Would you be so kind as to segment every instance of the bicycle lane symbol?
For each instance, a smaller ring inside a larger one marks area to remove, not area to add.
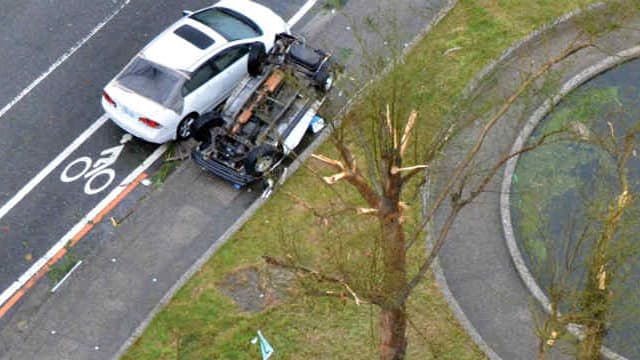
[[[84,188],[84,192],[88,195],[94,195],[99,193],[108,188],[116,177],[116,173],[110,166],[114,164],[122,152],[126,143],[132,138],[125,135],[121,141],[121,145],[106,149],[100,153],[100,157],[94,162],[92,158],[88,156],[78,158],[71,162],[65,167],[60,176],[60,180],[65,183],[69,183],[81,179],[87,179]]]

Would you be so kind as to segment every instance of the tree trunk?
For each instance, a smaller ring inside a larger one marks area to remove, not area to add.
[[[407,322],[406,311],[404,302],[399,303],[398,300],[407,286],[404,241],[404,234],[395,213],[391,219],[387,218],[383,226],[383,254],[385,271],[383,281],[383,301],[381,305],[380,331],[381,339],[380,360],[399,360],[405,358],[407,343],[406,334]]]
[[[632,202],[633,196],[628,193],[625,177],[623,180],[623,191],[614,203],[610,206],[604,222],[604,228],[595,245],[591,259],[589,260],[587,278],[581,300],[582,312],[587,316],[584,325],[584,338],[581,342],[578,349],[578,360],[600,360],[600,352],[608,327],[607,323],[610,316],[611,302],[609,285],[615,276],[615,272],[610,269],[609,258],[609,250],[621,219],[626,209]]]
[[[380,324],[381,339],[380,360],[401,360],[405,358],[407,345],[406,334],[407,319],[406,316],[405,307],[401,306],[400,308],[392,309],[383,308],[381,313]]]
[[[385,167],[389,170],[383,182],[384,190],[380,203],[381,244],[384,270],[382,284],[382,296],[383,300],[381,305],[380,332],[381,337],[380,350],[380,360],[399,360],[405,358],[407,343],[406,335],[407,319],[405,302],[401,298],[407,287],[405,237],[403,226],[402,211],[400,207],[400,195],[402,188],[401,177],[390,172],[392,162],[387,162]]]
[[[581,360],[601,360],[600,351],[603,344],[603,340],[606,334],[606,327],[604,323],[600,322],[593,322],[592,324],[585,327],[585,337],[581,342],[578,351],[577,358]]]
[[[584,339],[579,343],[577,358],[581,360],[597,360],[601,359],[600,352],[607,329],[607,323],[611,306],[607,288],[601,286],[599,278],[598,271],[593,271],[593,267],[599,266],[592,264],[589,273],[589,277],[587,281],[583,295],[583,307],[582,311],[588,316],[584,324]]]

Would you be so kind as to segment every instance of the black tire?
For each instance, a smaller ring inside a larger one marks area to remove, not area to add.
[[[250,151],[245,159],[244,164],[245,171],[250,175],[255,177],[259,177],[270,170],[277,162],[280,156],[279,151],[274,147],[270,145],[262,144]]]
[[[200,142],[207,143],[211,143],[211,134],[209,130],[210,129],[215,126],[220,126],[222,123],[222,119],[217,112],[211,112],[203,115],[194,121],[191,126],[191,136],[196,140]]]
[[[326,93],[330,91],[333,87],[335,80],[336,75],[330,62],[326,62],[313,76],[313,84],[316,89],[322,93]]]
[[[176,139],[180,141],[188,139],[192,134],[192,124],[196,121],[198,117],[194,114],[190,114],[183,119],[179,124],[176,130]]]
[[[247,70],[249,75],[253,77],[260,75],[263,71],[267,56],[266,51],[264,44],[260,43],[255,43],[251,45],[249,53],[247,65]]]

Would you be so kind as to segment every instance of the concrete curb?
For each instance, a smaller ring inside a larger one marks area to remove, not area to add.
[[[235,232],[239,230],[246,221],[269,199],[261,197],[254,201],[251,205],[234,223],[221,237],[214,241],[210,248],[195,262],[165,294],[159,302],[150,312],[140,325],[136,329],[113,357],[113,359],[120,359],[127,351],[144,332],[154,318],[171,300],[178,291],[181,288],[188,282],[195,273],[199,271],[220,247],[226,243]],[[313,152],[317,148],[329,137],[331,131],[324,131],[298,156],[297,160],[293,162],[284,176],[283,180],[285,180],[295,172]],[[458,0],[447,0],[447,4],[437,15],[410,43],[405,50],[404,53],[411,49],[415,44],[422,37],[434,26],[442,20],[451,9],[457,4]],[[356,96],[345,104],[338,113],[338,118],[342,117],[370,84],[377,79],[372,79],[358,92]],[[180,167],[187,166],[190,163],[184,163]],[[322,17],[322,15],[317,15],[314,17]],[[385,75],[386,71],[379,76]]]
[[[640,56],[640,45],[608,57],[578,74],[565,83],[554,97],[544,102],[527,121],[513,145],[510,153],[515,153],[522,149],[531,134],[538,124],[561,99],[576,88],[595,76],[613,67],[629,60]],[[510,209],[510,191],[513,175],[519,156],[514,156],[506,164],[501,190],[500,207],[503,229],[506,242],[513,261],[520,276],[531,293],[549,313],[551,308],[548,298],[532,276],[517,245],[512,227]],[[601,353],[609,359],[628,360],[604,346]],[[571,326],[570,330],[575,336],[580,336],[579,331]]]

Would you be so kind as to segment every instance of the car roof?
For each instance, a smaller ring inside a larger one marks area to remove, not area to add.
[[[209,27],[187,17],[184,17],[172,25],[160,34],[145,47],[141,52],[141,56],[153,62],[169,68],[188,73],[194,70],[199,65],[202,58],[209,56],[228,43],[226,39]],[[176,30],[187,26],[194,30],[210,38],[214,43],[204,48],[197,46],[192,42],[177,34]]]
[[[157,64],[186,73],[190,73],[196,70],[204,58],[208,58],[229,43],[224,37],[209,27],[189,17],[185,16],[165,30],[154,39],[140,52],[141,56]],[[201,10],[219,7],[229,9],[242,14],[258,25],[264,31],[273,28],[277,28],[281,19],[269,9],[261,5],[248,0],[222,0],[213,6]],[[196,39],[189,41],[175,32],[186,26],[188,27],[186,32],[193,35]],[[197,40],[206,40],[207,36],[214,42],[203,48]]]

